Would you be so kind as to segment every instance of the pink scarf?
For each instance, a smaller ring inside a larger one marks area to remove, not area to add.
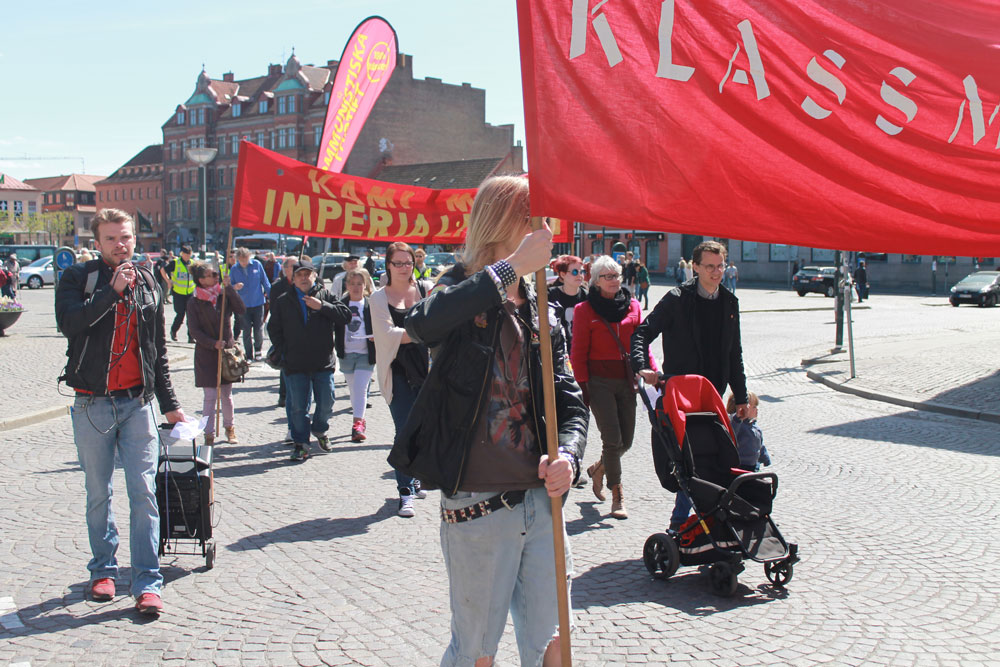
[[[195,296],[200,299],[210,301],[214,307],[216,304],[218,296],[222,293],[222,287],[219,283],[210,288],[203,288],[198,285],[195,289]]]

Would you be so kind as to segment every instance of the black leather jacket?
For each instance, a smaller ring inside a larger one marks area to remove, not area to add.
[[[110,283],[113,270],[103,259],[95,259],[82,264],[75,264],[65,271],[57,285],[55,300],[56,319],[60,330],[68,339],[68,362],[63,377],[68,386],[100,395],[106,394],[112,342],[115,324],[115,308],[121,296],[112,289]],[[139,268],[140,279],[133,291],[138,311],[138,338],[145,400],[150,401],[155,396],[163,414],[180,408],[172,387],[168,370],[162,293],[149,271]],[[85,293],[88,275],[97,270],[95,289],[88,297]]]
[[[695,314],[697,295],[697,278],[669,291],[634,332],[631,341],[630,360],[634,372],[648,367],[648,347],[657,336],[662,336],[663,360],[663,373],[667,375],[697,374],[706,375],[704,358],[708,355],[720,356],[721,377],[708,377],[722,397],[727,385],[732,389],[737,404],[745,404],[747,400],[746,378],[743,364],[738,299],[732,292],[720,285],[718,298],[722,301],[722,314],[721,349],[715,350],[704,349],[704,339]]]
[[[285,373],[310,373],[335,370],[334,341],[334,326],[350,323],[351,315],[347,305],[335,297],[317,281],[307,293],[323,302],[318,310],[307,309],[308,318],[304,318],[296,289],[292,285],[273,302],[268,327],[269,338],[274,346],[282,353]]]
[[[431,348],[433,363],[406,424],[397,435],[389,459],[390,464],[420,480],[425,488],[439,488],[450,497],[459,489],[477,424],[485,415],[488,403],[486,399],[499,337],[502,300],[496,285],[484,270],[467,277],[459,264],[437,281],[446,289],[437,289],[408,313],[405,326],[410,338]],[[560,453],[567,455],[573,464],[574,479],[578,478],[587,438],[589,415],[579,387],[565,365],[565,344],[558,321],[550,318]],[[534,292],[529,286],[521,314],[534,330],[528,357],[531,393],[531,408],[534,412],[539,456],[547,451],[540,347],[537,332],[537,304]]]

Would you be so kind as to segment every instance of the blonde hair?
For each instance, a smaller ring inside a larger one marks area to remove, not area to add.
[[[356,277],[361,280],[363,291],[363,295],[367,297],[371,295],[368,282],[366,279],[366,273],[363,269],[355,268],[345,272],[343,284],[346,288],[351,280]]]
[[[726,408],[728,413],[731,414],[736,412],[736,407],[735,394],[730,393],[728,397]],[[748,406],[755,407],[759,405],[759,397],[753,392],[748,392]]]
[[[471,210],[462,260],[467,274],[475,273],[496,259],[494,255],[498,247],[508,242],[513,236],[527,234],[529,213],[528,179],[517,176],[497,176],[486,179],[479,187]]]
[[[111,223],[119,224],[127,222],[132,225],[133,236],[135,233],[135,224],[133,218],[126,212],[120,209],[108,208],[100,209],[91,219],[90,224],[90,230],[95,239],[98,237],[98,232],[100,224]]]

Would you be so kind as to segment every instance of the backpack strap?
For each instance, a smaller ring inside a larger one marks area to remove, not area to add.
[[[88,273],[84,290],[84,297],[87,298],[93,294],[96,288],[96,284],[98,279],[98,269],[95,268]]]

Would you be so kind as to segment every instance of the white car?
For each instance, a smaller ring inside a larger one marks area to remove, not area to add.
[[[49,256],[40,258],[28,265],[20,268],[19,286],[26,286],[31,289],[35,289],[54,284],[53,256]]]

